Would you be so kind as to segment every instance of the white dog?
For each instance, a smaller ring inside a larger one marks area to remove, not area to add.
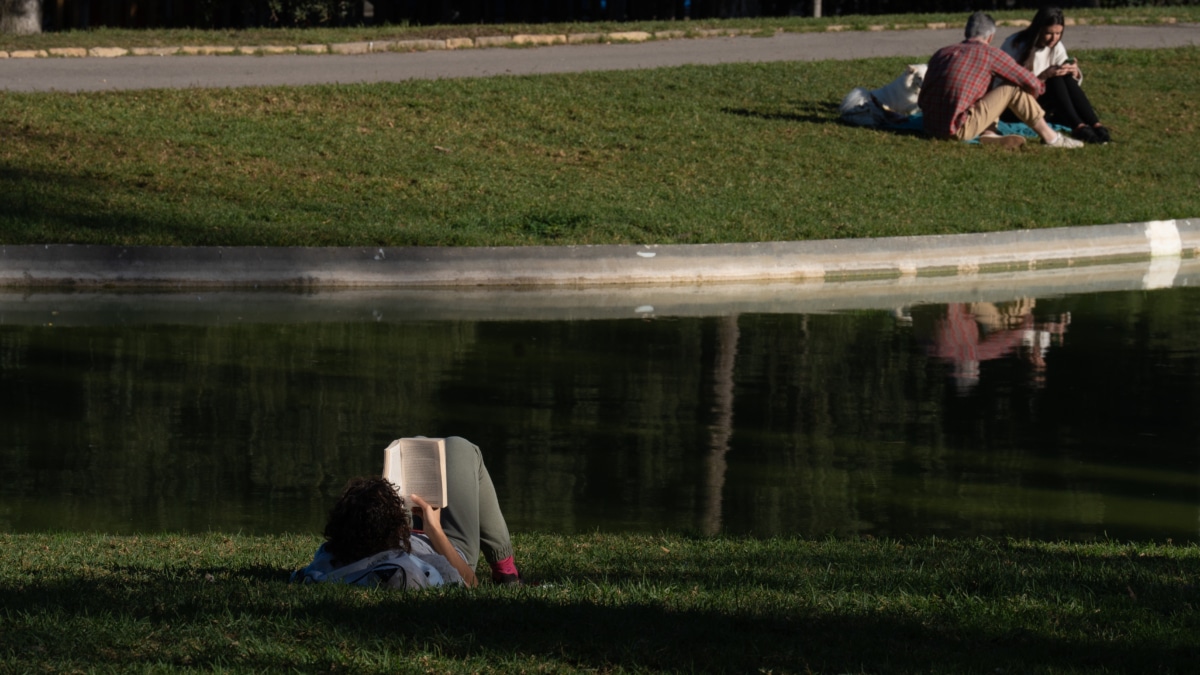
[[[881,88],[873,90],[857,87],[847,94],[840,105],[841,119],[849,124],[863,126],[879,126],[901,122],[911,115],[919,111],[917,100],[928,67],[923,64],[911,64],[902,74],[889,84]]]

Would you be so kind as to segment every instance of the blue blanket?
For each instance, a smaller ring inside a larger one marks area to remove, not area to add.
[[[1000,135],[1019,135],[1032,139],[1038,138],[1038,134],[1026,124],[1020,122],[1012,123],[1001,121],[997,125]],[[917,113],[898,123],[890,123],[881,128],[898,131],[909,131],[924,132],[922,113]],[[1070,135],[1070,128],[1060,125],[1052,124],[1051,127],[1057,131]],[[965,142],[978,144],[980,140],[976,138]]]

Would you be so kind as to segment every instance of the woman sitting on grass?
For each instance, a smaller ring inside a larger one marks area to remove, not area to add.
[[[1088,143],[1107,143],[1110,139],[1109,131],[1100,122],[1081,86],[1082,75],[1074,59],[1069,57],[1061,41],[1065,23],[1062,10],[1055,7],[1046,7],[1039,10],[1028,27],[1012,35],[1001,45],[1001,49],[1045,82],[1045,93],[1036,100],[1046,112],[1047,121],[1069,127],[1074,137]]]
[[[481,551],[490,565],[492,580],[497,583],[520,583],[507,527],[498,505],[496,494],[478,447],[461,437],[446,438],[447,491],[449,507],[434,508],[418,495],[410,495],[414,514],[421,519],[424,530],[413,530],[404,498],[398,494],[394,485],[382,477],[352,478],[331,511],[324,531],[325,543],[318,549],[311,564],[291,575],[294,582],[338,582],[369,586],[382,585],[395,588],[420,588],[449,584],[478,585],[474,570]]]

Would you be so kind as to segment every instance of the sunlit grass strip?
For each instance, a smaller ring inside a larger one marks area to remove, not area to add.
[[[225,671],[498,672],[952,672],[957,673],[1188,672],[1197,656],[1200,549],[1193,545],[926,539],[914,541],[696,538],[682,535],[521,535],[514,540],[524,575],[541,581],[541,586],[405,593],[330,586],[300,587],[287,584],[288,571],[305,563],[316,537],[32,535],[0,535],[0,670],[7,672]]]
[[[1115,144],[1062,153],[1033,142],[1020,152],[1000,153],[968,145],[850,127],[837,122],[837,103],[852,86],[886,84],[902,69],[907,59],[758,64],[371,85],[71,94],[6,94],[0,102],[0,241],[5,244],[74,243],[133,245],[307,246],[681,244],[938,234],[1191,218],[1200,214],[1200,104],[1200,48],[1075,52],[1087,73],[1088,92],[1116,137]]]
[[[30,36],[0,35],[0,50],[10,51],[61,48],[199,46],[250,46],[347,43],[363,41],[468,38],[521,34],[542,35],[607,33],[631,31],[681,33],[694,36],[705,30],[735,30],[752,33],[769,34],[778,31],[800,32],[829,30],[912,29],[944,24],[955,26],[963,23],[968,12],[952,13],[867,15],[849,15],[818,18],[806,17],[767,17],[732,19],[694,19],[685,21],[593,22],[518,24],[397,25],[299,28],[262,28],[215,30],[183,29],[127,29],[107,28],[43,33]],[[1153,6],[1109,8],[1070,8],[1067,15],[1071,20],[1097,24],[1129,25],[1200,21],[1200,5]],[[1029,20],[1034,12],[1027,10],[997,10],[990,13],[999,21]]]

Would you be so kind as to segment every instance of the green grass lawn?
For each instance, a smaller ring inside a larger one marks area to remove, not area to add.
[[[0,672],[353,672],[357,673],[446,672],[1103,673],[1188,673],[1199,659],[1200,550],[1195,545],[958,540],[915,541],[697,538],[681,535],[523,535],[514,539],[522,572],[542,585],[521,588],[441,589],[411,592],[287,584],[288,572],[305,564],[318,540],[311,536],[158,535],[135,537],[0,534]]]
[[[882,86],[902,70],[905,59],[680,67],[656,70],[338,86],[69,94],[5,94],[0,104],[0,244],[79,243],[138,245],[495,245],[737,242],[974,232],[1194,217],[1200,214],[1200,49],[1078,51],[1089,93],[1117,142],[1064,152],[1034,143],[1015,153],[841,125],[835,106],[854,85]]]

